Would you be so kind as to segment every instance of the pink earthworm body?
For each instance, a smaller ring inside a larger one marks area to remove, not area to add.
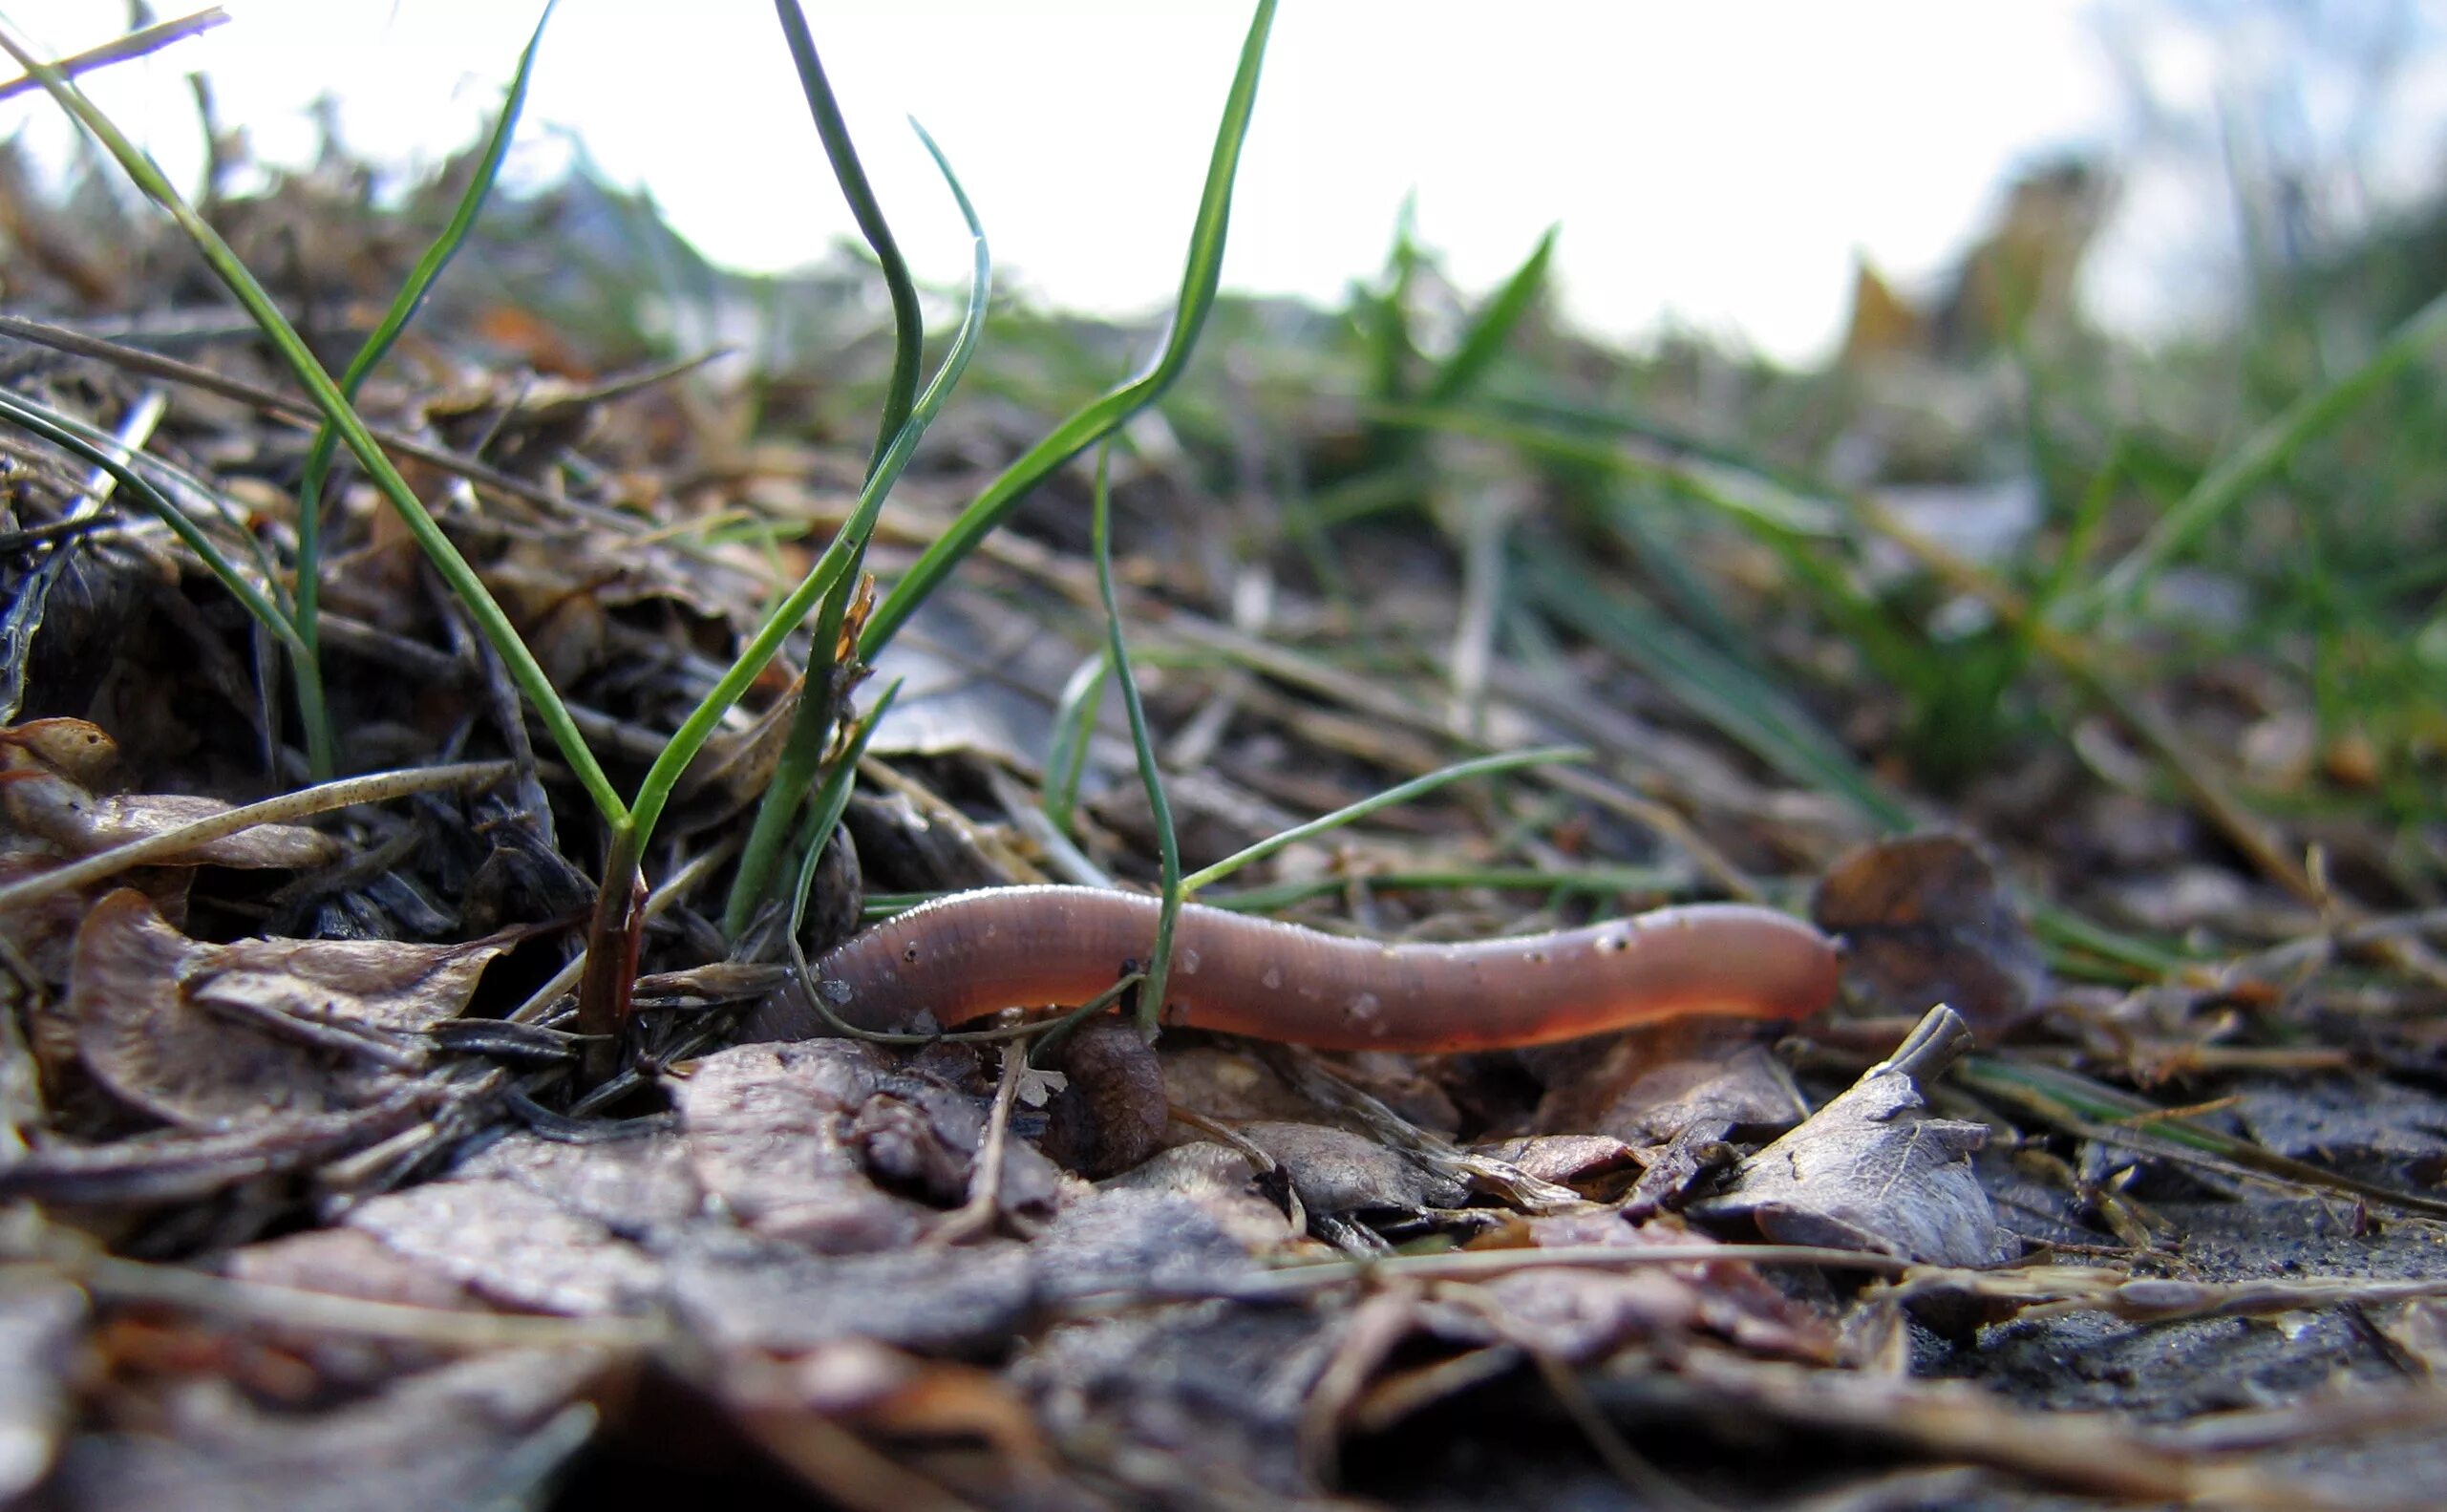
[[[1162,1022],[1330,1049],[1440,1053],[1535,1045],[1693,1014],[1796,1020],[1820,1011],[1834,998],[1840,968],[1834,941],[1803,922],[1758,906],[1712,904],[1676,906],[1578,929],[1462,944],[1379,944],[1196,905],[1183,907],[1177,925]],[[1007,1008],[1084,1004],[1151,955],[1159,912],[1157,899],[1086,886],[1023,886],[959,893],[918,906],[853,938],[814,963],[812,987],[843,1021],[868,1030],[906,1030],[924,1014],[945,1028]],[[824,1033],[823,1019],[806,1004],[777,994],[746,1024],[749,1039],[791,1039]]]

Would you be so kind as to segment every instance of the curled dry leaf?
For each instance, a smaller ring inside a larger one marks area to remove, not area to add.
[[[1815,923],[1846,941],[1846,987],[1896,1013],[1920,1013],[1942,1002],[1954,1009],[1984,1043],[1991,1043],[2035,1012],[2047,985],[2040,950],[2007,900],[1991,862],[1965,837],[1939,834],[1871,843],[1839,860],[1820,882],[1812,905]]]
[[[285,1116],[321,1114],[361,1106],[394,1089],[425,1057],[418,1033],[460,1013],[499,943],[441,946],[378,941],[250,940],[217,946],[191,941],[164,921],[142,893],[121,888],[97,902],[78,931],[71,968],[68,1010],[83,1062],[100,1083],[129,1104],[183,1128],[208,1132]]]
[[[1876,1066],[1805,1122],[1740,1165],[1726,1195],[1693,1206],[1702,1218],[1750,1220],[1773,1241],[1862,1250],[1952,1266],[1979,1266],[1999,1258],[2000,1237],[1991,1204],[1969,1161],[1988,1135],[1987,1125],[1930,1117],[1917,1078],[1937,1074],[1971,1043],[1960,1017],[1942,1005],[1931,1012],[1892,1058]]]
[[[0,765],[11,771],[43,769],[88,787],[105,778],[117,760],[117,745],[103,729],[86,720],[61,717],[32,720],[0,730],[0,746],[11,748]]]

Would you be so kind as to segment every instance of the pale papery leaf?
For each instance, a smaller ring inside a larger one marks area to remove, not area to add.
[[[395,1089],[424,1059],[425,1048],[412,1033],[462,1012],[484,965],[503,948],[498,942],[442,946],[393,942],[258,940],[220,946],[192,942],[161,919],[142,893],[123,888],[97,902],[77,933],[67,1004],[84,1064],[109,1091],[131,1105],[186,1129],[215,1130],[289,1115],[329,1113],[363,1105]]]

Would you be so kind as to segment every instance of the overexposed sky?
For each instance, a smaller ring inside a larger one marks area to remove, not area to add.
[[[2089,0],[1861,0],[1856,5],[1550,0],[1502,9],[1449,0],[1287,0],[1278,16],[1236,203],[1226,285],[1329,300],[1380,266],[1402,200],[1415,193],[1419,231],[1467,288],[1493,285],[1558,221],[1558,279],[1570,310],[1594,330],[1629,337],[1678,322],[1799,362],[1822,353],[1841,329],[1855,246],[1904,280],[1932,275],[1979,232],[2011,166],[2056,149],[2108,142],[2124,117]],[[937,136],[979,208],[1005,281],[1068,309],[1133,314],[1169,302],[1211,138],[1250,7],[1202,0],[899,0],[809,4],[810,24],[879,192],[920,274],[957,282],[967,264],[958,220],[902,118],[915,115]],[[805,263],[852,229],[824,166],[769,4],[756,0],[565,0],[550,23],[512,172],[539,176],[566,161],[573,138],[613,181],[649,187],[678,228],[716,261],[766,270]],[[517,0],[226,0],[232,25],[90,81],[97,101],[190,180],[201,158],[185,75],[207,71],[224,113],[268,160],[295,161],[312,151],[309,100],[335,94],[345,140],[376,158],[430,164],[474,138],[493,110],[541,7]],[[48,51],[65,53],[115,35],[123,17],[111,0],[0,0],[0,9]],[[2160,292],[2111,266],[2091,290],[2110,317],[2147,318]],[[0,104],[0,130],[62,140],[53,106],[38,97]]]

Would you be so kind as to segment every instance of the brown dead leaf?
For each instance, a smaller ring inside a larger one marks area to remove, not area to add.
[[[1992,865],[1975,845],[1962,837],[1943,834],[1875,842],[1838,860],[1819,884],[1811,911],[1820,927],[1845,938],[1845,985],[1889,1012],[1918,1014],[1942,1002],[1955,1010],[1985,1043],[1991,1043],[2036,1011],[2046,988],[2046,972],[2039,950],[2006,896]]]
[[[126,1103],[184,1128],[209,1132],[288,1116],[329,1113],[370,1103],[421,1067],[426,1053],[415,1033],[459,1014],[500,944],[436,946],[396,942],[254,940],[215,947],[191,941],[161,919],[143,893],[122,888],[97,902],[77,933],[67,1004],[82,1060],[96,1080]]]
[[[106,777],[117,760],[117,745],[103,729],[85,720],[58,717],[31,720],[12,727],[0,728],[0,744],[14,748],[4,764],[8,771],[25,770],[20,756],[47,770],[87,787]]]

